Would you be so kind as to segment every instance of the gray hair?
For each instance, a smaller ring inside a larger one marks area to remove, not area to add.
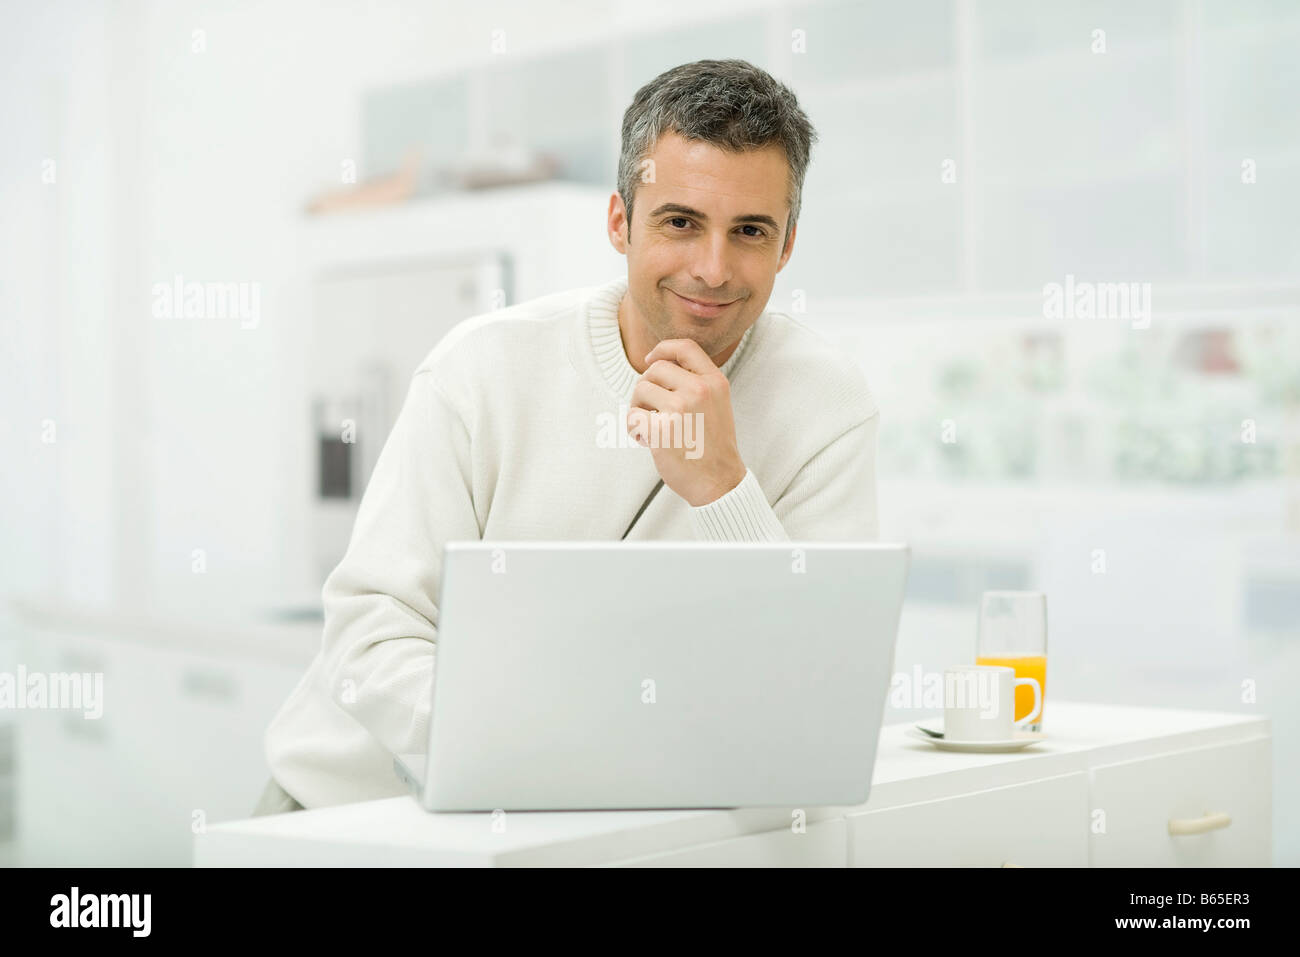
[[[617,186],[625,205],[630,236],[633,203],[640,178],[640,167],[663,133],[674,132],[687,139],[703,141],[734,153],[775,143],[783,147],[789,166],[788,202],[790,213],[785,240],[797,221],[800,210],[803,183],[816,133],[792,91],[765,71],[742,59],[709,60],[705,59],[677,66],[657,76],[638,90],[623,116]]]

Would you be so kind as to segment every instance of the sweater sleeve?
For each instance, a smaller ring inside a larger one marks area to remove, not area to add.
[[[834,440],[803,465],[778,500],[770,505],[752,471],[732,490],[711,503],[691,508],[691,520],[698,539],[706,541],[756,542],[797,540],[816,541],[841,540],[874,540],[878,534],[875,477],[876,439],[879,415],[875,413]]]
[[[392,754],[425,751],[431,706],[442,548],[446,541],[482,538],[472,502],[469,431],[434,381],[434,373],[423,368],[414,374],[406,399],[367,484],[345,556],[325,581],[322,594],[325,614],[321,674],[328,694]]]

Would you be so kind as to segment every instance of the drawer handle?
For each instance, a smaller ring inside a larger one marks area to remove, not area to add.
[[[1202,834],[1215,830],[1226,828],[1232,823],[1229,815],[1221,812],[1207,813],[1202,817],[1193,819],[1169,819],[1168,824],[1168,833],[1173,836]]]

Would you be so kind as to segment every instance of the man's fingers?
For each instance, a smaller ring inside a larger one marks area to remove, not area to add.
[[[701,375],[717,372],[718,368],[695,340],[685,338],[683,339],[666,339],[659,342],[646,357],[647,363],[652,363],[658,359],[670,359],[688,371]]]
[[[646,370],[642,377],[642,381],[649,381],[671,391],[687,388],[698,377],[694,374],[671,360],[665,359],[656,359]]]
[[[662,386],[643,378],[634,387],[630,402],[630,409],[642,409],[648,411],[672,411],[677,407],[679,400],[674,398],[672,392]]]
[[[628,415],[627,432],[645,446],[680,448],[684,446],[682,431],[684,427],[684,415],[680,413],[667,412],[660,410],[649,411],[642,407],[631,408]]]

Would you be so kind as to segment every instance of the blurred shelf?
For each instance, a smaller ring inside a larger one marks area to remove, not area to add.
[[[451,263],[476,261],[486,254],[497,254],[509,262],[513,271],[513,296],[506,305],[552,292],[601,283],[623,265],[622,257],[613,249],[602,227],[612,189],[561,181],[440,194],[397,205],[304,217],[299,232],[299,249],[305,271],[315,275],[353,274],[376,268],[388,269],[432,261]]]
[[[900,496],[904,495],[950,507],[962,501],[996,502],[1015,508],[1043,505],[1063,505],[1101,503],[1119,506],[1177,508],[1208,506],[1235,511],[1242,504],[1255,505],[1254,510],[1266,515],[1268,504],[1285,501],[1287,496],[1300,492],[1300,475],[1290,479],[1282,478],[1215,485],[1178,485],[1158,482],[1138,483],[1067,481],[1049,483],[1039,480],[1024,483],[946,478],[879,479],[878,486]]]
[[[932,296],[871,297],[818,297],[809,310],[815,322],[888,322],[984,320],[1063,330],[1110,324],[1129,325],[1127,319],[1049,319],[1043,315],[1043,294],[1041,289],[1031,292],[989,292]],[[1152,323],[1174,320],[1192,329],[1197,322],[1212,319],[1215,324],[1264,316],[1300,316],[1300,282],[1191,283],[1174,281],[1166,283],[1152,282]],[[1077,283],[1098,281],[1087,273],[1074,276]],[[1047,277],[1059,283],[1066,277]]]
[[[186,617],[178,610],[160,614],[131,610],[76,605],[37,598],[20,598],[10,602],[11,611],[20,624],[36,629],[100,637],[181,652],[190,652],[219,657],[237,657],[287,665],[305,666],[320,648],[323,624],[313,618],[277,622],[275,610],[268,609],[262,614],[210,614],[196,609]]]

